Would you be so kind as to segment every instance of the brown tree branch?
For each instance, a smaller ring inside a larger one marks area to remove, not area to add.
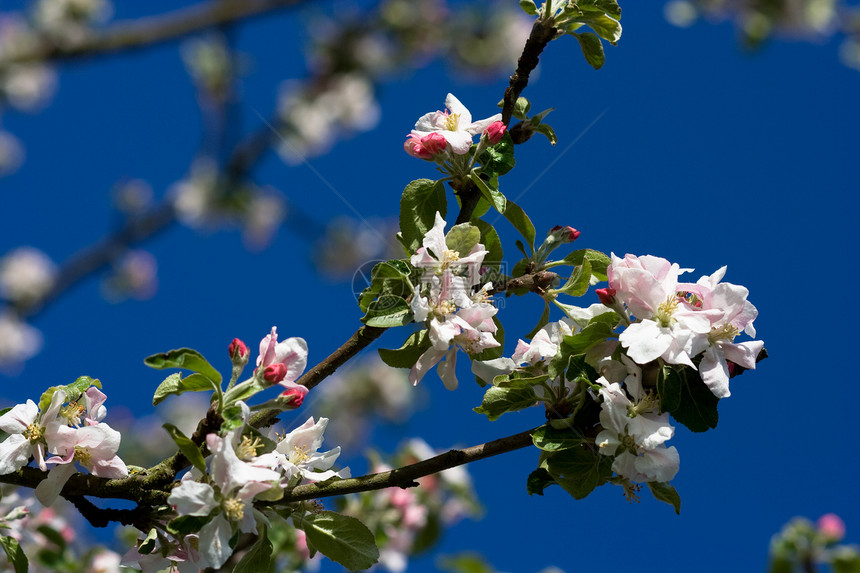
[[[284,497],[279,503],[287,503],[353,493],[396,487],[404,488],[418,486],[417,479],[455,467],[529,446],[533,443],[531,435],[535,429],[531,429],[523,432],[460,450],[453,449],[429,459],[389,471],[342,480],[322,485],[314,483],[297,486],[286,491]]]
[[[517,69],[511,77],[509,85],[505,92],[502,113],[502,120],[507,126],[510,122],[515,104],[521,93],[528,84],[530,73],[538,66],[540,53],[556,35],[557,31],[552,20],[547,20],[540,18],[535,23],[518,61]]]
[[[128,51],[179,39],[184,36],[215,27],[256,17],[278,9],[287,8],[300,4],[305,0],[212,0],[164,14],[113,24],[107,30],[94,32],[92,36],[73,46],[62,46],[44,42],[31,51],[21,52],[0,62],[0,67],[6,64],[38,60],[69,60]]]

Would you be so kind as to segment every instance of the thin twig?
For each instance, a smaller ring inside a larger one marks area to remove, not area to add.
[[[518,61],[517,69],[511,77],[509,85],[505,92],[502,114],[502,120],[507,126],[511,119],[515,104],[521,93],[528,84],[530,73],[538,66],[540,53],[556,35],[557,31],[552,20],[545,20],[541,17],[535,23]]]

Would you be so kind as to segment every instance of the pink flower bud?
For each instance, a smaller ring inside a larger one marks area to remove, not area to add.
[[[602,288],[595,291],[601,303],[608,307],[612,307],[615,303],[616,289],[610,288]]]
[[[817,526],[820,533],[829,540],[834,541],[838,541],[844,538],[846,529],[843,520],[837,515],[833,513],[829,513],[820,517],[817,522]]]
[[[281,393],[279,397],[285,402],[289,402],[289,406],[293,408],[297,408],[301,406],[305,397],[309,391],[305,388],[290,388]]]
[[[249,355],[249,349],[243,341],[235,337],[228,347],[228,352],[231,359],[234,363],[239,363],[243,364],[247,363]]]
[[[495,121],[488,126],[484,132],[484,134],[491,145],[497,144],[503,137],[507,129],[506,125],[501,121]]]
[[[282,363],[276,363],[265,367],[263,374],[263,378],[268,382],[274,384],[279,382],[285,378],[287,373],[287,367]]]
[[[422,136],[412,133],[404,144],[404,150],[414,157],[427,160],[432,160],[435,156],[444,152],[447,148],[447,141],[444,136],[438,133],[432,133]]]
[[[577,230],[572,227],[568,226],[563,227],[557,225],[551,229],[550,234],[555,233],[559,234],[563,242],[571,242],[575,241],[579,237],[581,233]]]

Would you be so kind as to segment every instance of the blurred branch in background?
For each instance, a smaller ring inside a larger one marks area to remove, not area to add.
[[[845,524],[838,515],[830,513],[821,516],[815,524],[804,518],[796,516],[771,540],[769,573],[813,573],[827,571],[835,573],[855,573],[860,571],[860,548],[856,545],[847,545],[839,543],[844,539],[846,532]]]

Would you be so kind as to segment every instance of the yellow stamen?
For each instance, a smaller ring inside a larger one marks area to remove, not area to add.
[[[293,451],[289,457],[289,461],[295,465],[299,465],[300,463],[307,462],[310,458],[310,453],[309,448],[302,446],[295,446]]]
[[[243,436],[241,442],[236,449],[237,457],[241,460],[247,460],[256,457],[258,449],[262,447],[262,443],[258,437],[256,437],[252,440],[247,436]]]
[[[32,442],[38,441],[42,436],[42,432],[43,428],[39,424],[34,422],[27,426],[27,427],[22,434],[25,438]]]
[[[449,131],[457,131],[459,122],[460,114],[451,114],[446,117],[445,123],[445,129]]]
[[[88,448],[80,446],[75,446],[74,459],[79,462],[84,466],[88,468],[92,468],[92,456]]]
[[[227,518],[232,521],[236,522],[241,520],[244,515],[244,504],[241,500],[234,498],[227,498],[222,503],[222,507]]]

